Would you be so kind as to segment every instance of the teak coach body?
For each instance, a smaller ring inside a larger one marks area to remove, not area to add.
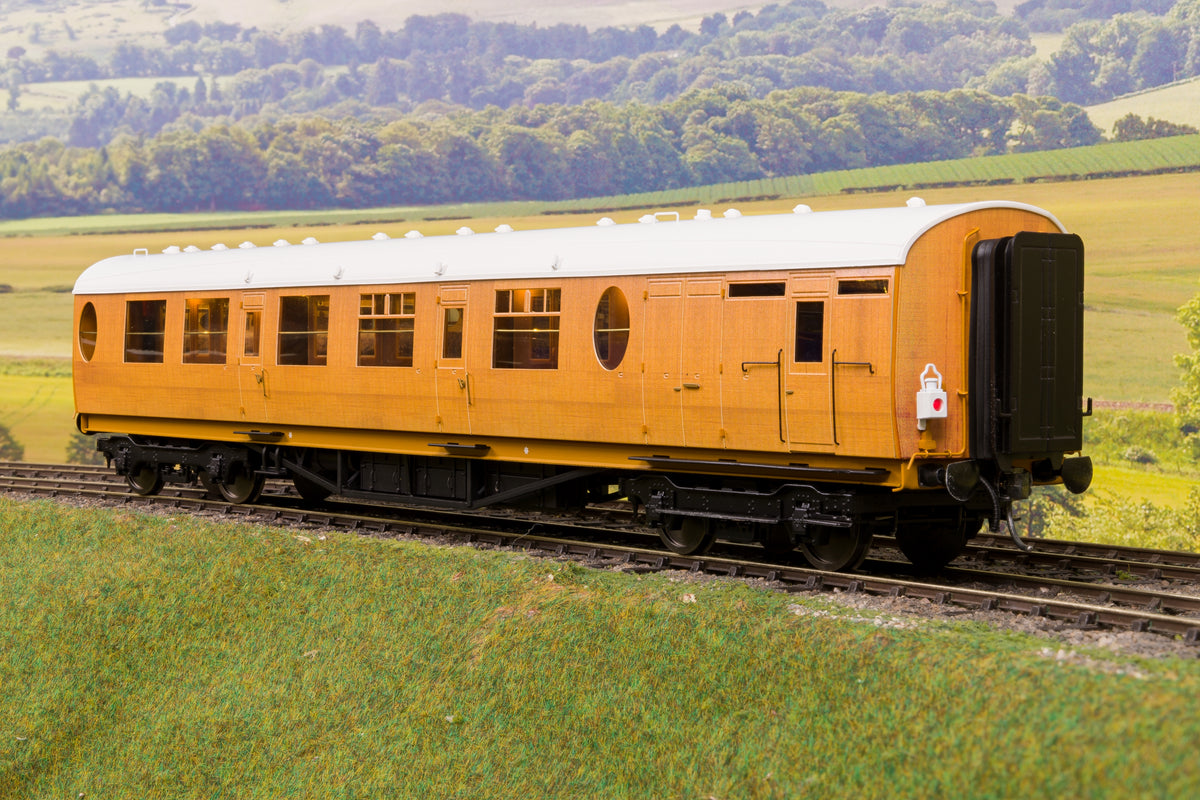
[[[699,552],[716,537],[802,551],[815,565],[837,569],[856,565],[876,531],[894,531],[907,556],[924,567],[951,559],[987,518],[1000,525],[1034,484],[1063,482],[1075,492],[1087,487],[1092,469],[1081,449],[1083,248],[1081,242],[1042,209],[1005,201],[931,207],[912,200],[901,208],[712,218],[704,210],[688,221],[650,215],[637,224],[494,233],[319,244],[138,253],[96,263],[76,282],[74,380],[78,423],[138,492],[155,492],[165,481],[201,481],[234,502],[253,500],[266,476],[290,477],[306,499],[338,495],[471,508],[502,502],[565,506],[623,495],[638,503],[676,552]]]

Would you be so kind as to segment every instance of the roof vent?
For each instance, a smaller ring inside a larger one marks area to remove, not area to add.
[[[280,239],[273,242],[273,247],[285,247],[290,246],[290,242],[285,239]]]
[[[603,227],[612,226],[616,224],[614,220],[609,217],[603,217],[597,221],[596,225]]]
[[[657,222],[657,217],[652,214],[647,214],[639,218],[639,223],[648,224],[652,224]]]
[[[742,214],[738,209],[730,208],[725,211],[723,215],[726,219],[740,218]]]
[[[221,243],[217,243],[212,246],[211,250],[216,251],[224,251],[229,249],[225,244]]]
[[[710,209],[698,209],[695,216],[695,220],[712,220],[712,213]]]
[[[173,245],[166,248],[161,252],[164,254],[179,254],[181,251],[180,247]]]
[[[515,232],[511,225],[505,224],[501,224],[494,229],[496,233],[510,233]]]
[[[404,238],[409,239],[416,239],[423,238],[423,234],[416,230],[410,230],[405,234]]]
[[[314,245],[319,244],[319,241],[314,237],[310,236],[301,241],[303,245]]]
[[[456,234],[461,236],[465,236],[474,234],[474,231],[469,227],[464,226],[456,230]]]
[[[371,238],[372,240],[377,241],[387,241],[390,237],[386,233],[380,232],[376,232]]]
[[[188,245],[184,250],[184,252],[189,253],[196,253],[201,251],[201,249],[194,245]]]
[[[239,249],[252,249],[256,247],[256,245],[249,241],[245,241],[238,245]]]
[[[812,213],[812,209],[809,205],[805,204],[798,204],[791,210],[795,214],[805,214]]]
[[[906,206],[910,208],[918,208],[926,206],[926,202],[922,198],[918,197],[911,197],[906,202]]]

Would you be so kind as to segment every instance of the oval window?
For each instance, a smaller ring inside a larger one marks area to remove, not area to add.
[[[78,344],[81,357],[85,361],[90,361],[94,354],[97,340],[98,328],[96,312],[92,303],[88,302],[83,308],[80,317],[78,328]]]
[[[613,370],[621,363],[627,347],[630,329],[629,308],[625,296],[618,287],[610,287],[604,292],[597,306],[594,324],[594,344],[597,357],[602,366],[608,370]]]

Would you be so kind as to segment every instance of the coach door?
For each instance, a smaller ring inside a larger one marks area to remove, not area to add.
[[[721,408],[722,390],[721,357],[722,303],[722,280],[718,278],[672,279],[650,280],[647,288],[644,343],[643,398],[647,442],[653,444],[717,448],[723,446]]]
[[[683,445],[681,356],[683,316],[683,280],[678,278],[653,280],[648,281],[644,319],[642,386],[643,422],[647,444]]]
[[[831,298],[830,341],[829,345],[833,408],[833,438],[837,454],[871,456],[892,455],[895,449],[891,371],[893,293],[890,274],[837,275]]]
[[[237,329],[240,333],[237,349],[238,377],[242,418],[251,422],[267,422],[267,402],[270,390],[269,375],[263,366],[264,320],[264,295],[260,293],[242,295],[240,305],[240,323]]]
[[[831,331],[832,308],[830,290],[833,278],[831,273],[817,273],[794,277],[789,282],[788,317],[783,326],[787,334],[784,338],[784,405],[786,410],[787,436],[792,450],[827,452],[835,447],[833,424],[833,393]]]
[[[438,299],[440,315],[437,367],[436,371],[437,419],[441,431],[448,433],[471,433],[470,408],[474,400],[472,378],[466,367],[466,349],[467,343],[466,317],[468,310],[468,286],[440,286]]]
[[[784,408],[784,388],[787,366],[785,359],[790,359],[791,347],[785,345],[783,331],[788,328],[790,301],[785,280],[730,282],[723,308],[722,345],[723,423],[727,448],[733,449],[778,451],[787,449],[787,427]]]

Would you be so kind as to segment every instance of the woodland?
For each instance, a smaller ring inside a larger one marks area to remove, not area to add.
[[[992,3],[969,0],[843,10],[812,0],[792,0],[751,12],[705,17],[698,30],[525,25],[484,22],[453,14],[411,17],[396,31],[363,21],[350,30],[330,24],[288,35],[225,23],[183,22],[165,31],[161,48],[119,43],[106,59],[51,51],[34,59],[15,46],[6,55],[7,110],[0,117],[0,215],[11,218],[108,212],[397,205],[504,199],[559,199],[650,191],[832,170],[1094,144],[1105,137],[1080,106],[1200,74],[1200,0],[1031,0],[1005,16]],[[94,81],[68,109],[26,109],[21,96],[37,83]],[[1126,120],[1111,133],[1116,139],[1171,135],[1192,130],[1160,120]],[[1036,55],[1032,35],[1061,31],[1061,46],[1046,58]],[[147,96],[118,88],[121,78],[159,79]]]

